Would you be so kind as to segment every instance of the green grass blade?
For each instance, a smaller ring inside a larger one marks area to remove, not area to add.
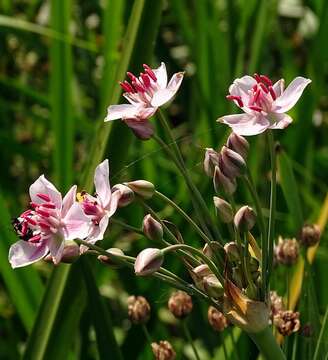
[[[0,270],[1,276],[9,293],[10,298],[16,309],[27,332],[29,332],[32,328],[38,308],[43,292],[43,287],[39,275],[32,267],[21,269],[17,269],[13,271],[8,261],[8,249],[17,239],[10,227],[10,215],[6,209],[4,199],[0,193],[0,226],[1,230],[0,235]]]
[[[291,215],[292,220],[293,230],[296,231],[302,227],[303,223],[303,219],[302,208],[298,190],[298,186],[295,178],[291,163],[288,157],[284,151],[278,152],[278,166],[280,182],[289,211]]]
[[[320,332],[317,342],[315,352],[312,360],[316,360],[323,359],[327,354],[325,350],[327,350],[327,346],[325,346],[325,341],[323,340],[328,338],[328,307],[327,305]]]
[[[100,359],[104,359],[123,360],[121,352],[114,335],[112,321],[108,310],[100,294],[88,259],[83,259],[82,267],[88,295],[88,305],[92,310],[92,318],[95,328]]]

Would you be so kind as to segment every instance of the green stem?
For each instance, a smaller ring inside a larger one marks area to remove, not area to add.
[[[138,228],[131,225],[125,223],[119,220],[112,218],[110,219],[111,223],[116,224],[129,231],[131,231],[144,236],[144,234],[142,230]]]
[[[182,320],[182,326],[183,330],[188,342],[189,342],[193,350],[196,360],[200,360],[199,354],[198,353],[191,336],[189,329],[187,325],[186,320]]]
[[[230,359],[229,358],[227,350],[225,343],[223,334],[221,333],[219,333],[220,340],[222,344],[224,355],[224,359],[226,360]]]
[[[268,244],[267,253],[268,259],[266,279],[266,291],[269,285],[269,280],[272,269],[273,261],[273,253],[275,230],[276,203],[276,154],[273,133],[269,131],[268,136],[270,149],[271,169],[272,173],[271,174],[271,181],[270,204],[269,222],[268,229]],[[265,248],[264,250],[263,248],[262,253],[264,252]]]
[[[256,333],[250,333],[248,334],[257,346],[259,350],[263,356],[266,360],[286,360],[286,358],[284,354],[279,346],[276,341],[269,326],[268,327],[261,331]]]
[[[153,342],[150,334],[145,324],[142,324],[142,328],[145,336],[147,340],[147,341],[151,347],[152,342]]]

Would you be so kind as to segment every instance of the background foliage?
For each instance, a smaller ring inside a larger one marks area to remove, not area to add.
[[[328,33],[328,2],[324,0],[233,0],[170,0],[166,1],[136,0],[79,1],[75,0],[3,0],[0,4],[0,118],[0,139],[1,161],[0,194],[0,359],[17,359],[26,348],[25,358],[38,359],[89,359],[98,358],[151,359],[150,350],[142,331],[127,320],[126,301],[128,294],[145,295],[152,305],[152,316],[148,329],[155,340],[170,339],[181,358],[192,359],[192,353],[182,338],[181,329],[165,308],[171,289],[151,279],[135,278],[129,269],[112,270],[100,266],[94,259],[80,260],[74,265],[61,265],[57,268],[44,263],[12,271],[7,260],[8,247],[16,240],[10,224],[11,217],[18,215],[28,204],[28,186],[43,172],[64,192],[73,181],[82,189],[92,190],[93,169],[105,156],[110,159],[112,184],[133,179],[146,178],[190,213],[192,208],[186,187],[173,165],[154,141],[141,142],[133,137],[128,128],[118,122],[103,125],[107,105],[120,101],[120,89],[116,81],[124,79],[126,70],[140,72],[144,62],[156,66],[163,60],[171,73],[184,70],[186,76],[178,95],[167,111],[189,170],[211,207],[213,193],[211,181],[203,174],[202,161],[205,147],[218,147],[226,140],[227,128],[214,122],[217,117],[235,110],[225,98],[228,87],[235,77],[254,72],[267,74],[275,80],[284,77],[288,83],[297,74],[311,78],[313,82],[291,114],[296,121],[285,131],[275,133],[281,145],[279,158],[277,234],[287,237],[296,236],[303,222],[321,220],[324,225],[328,210],[323,205],[327,192],[328,160],[328,99],[327,94],[328,48],[325,44]],[[327,238],[324,232],[313,266],[305,264],[305,279],[299,302],[302,324],[310,324],[312,330],[310,338],[301,333],[291,337],[284,345],[291,359],[324,359],[327,354],[327,328],[321,328],[328,301],[328,288],[324,277],[328,259]],[[207,324],[205,304],[195,301],[195,310],[187,321],[203,359],[222,358],[224,341],[230,359],[255,358],[258,350],[238,329],[228,329],[220,339]],[[264,206],[268,206],[269,192],[269,161],[265,137],[250,138],[251,148],[249,163]],[[113,224],[102,247],[121,247],[126,253],[135,254],[150,243],[142,236],[123,232]],[[161,215],[177,224],[189,244],[201,246],[200,238],[169,208],[154,202]],[[119,211],[118,215],[134,226],[140,226],[144,211],[136,205]],[[287,291],[286,268],[275,271],[273,287],[282,294]],[[183,277],[188,278],[177,259],[168,259],[168,266]],[[245,188],[239,186],[238,199],[240,204],[251,201]],[[299,263],[291,272],[296,276],[302,274]],[[115,353],[115,337],[123,354]]]

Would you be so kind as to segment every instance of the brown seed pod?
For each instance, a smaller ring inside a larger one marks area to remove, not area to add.
[[[192,299],[186,292],[180,290],[175,292],[170,296],[168,303],[168,307],[170,311],[175,317],[180,319],[184,318],[188,315],[189,315],[192,310],[193,306]]]

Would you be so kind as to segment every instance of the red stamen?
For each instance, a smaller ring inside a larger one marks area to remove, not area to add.
[[[145,87],[145,88],[149,88],[151,84],[150,80],[149,75],[142,73],[140,75],[142,79],[143,83]]]
[[[30,206],[35,209],[40,205],[34,202],[30,202]]]
[[[261,112],[262,110],[260,107],[256,106],[249,106],[250,109],[258,112]]]
[[[43,217],[47,217],[47,219],[50,215],[50,213],[39,208],[36,210],[37,211],[35,212]]]
[[[261,83],[259,84],[261,88],[265,93],[269,93],[269,91],[265,84]]]
[[[50,202],[51,201],[50,197],[46,194],[43,194],[39,193],[37,194],[36,194],[39,198],[47,202]]]
[[[253,76],[255,80],[259,83],[261,83],[261,79],[259,75],[258,75],[256,72]]]
[[[28,226],[27,222],[24,222],[22,226],[21,232],[23,236],[25,236],[27,232],[28,228]]]
[[[127,72],[128,77],[132,80],[130,81],[136,81],[136,76],[130,72]]]
[[[43,229],[48,230],[50,229],[50,226],[44,222],[40,221],[39,223],[38,221],[38,225]]]
[[[25,211],[19,216],[23,218],[24,218],[31,214],[32,211],[29,209]]]
[[[45,203],[40,205],[41,206],[44,208],[51,209],[56,209],[56,207],[54,203],[50,202],[49,203]]]
[[[40,241],[41,239],[41,235],[36,235],[32,237],[29,239],[29,242],[35,243]]]
[[[272,86],[269,86],[269,91],[271,96],[273,100],[276,100],[276,95]]]
[[[258,98],[259,98],[261,91],[262,90],[258,89],[255,94],[254,97],[254,102],[257,102]]]
[[[272,86],[272,83],[271,78],[270,80],[267,76],[263,75],[260,75],[260,78],[262,81],[263,82],[268,86]]]
[[[130,92],[134,92],[134,91],[131,85],[126,81],[124,82],[119,82],[120,85],[124,91],[129,93]]]
[[[143,64],[143,66],[145,70],[145,72],[149,75],[151,79],[155,82],[157,81],[157,78],[154,72],[147,64]]]
[[[146,89],[140,84],[139,84],[136,82],[132,82],[133,87],[135,88],[137,92],[141,92],[144,93]]]
[[[231,95],[227,95],[226,98],[229,100],[233,100],[237,101],[238,105],[241,107],[245,106],[244,105],[242,100],[240,96]]]
[[[37,222],[36,221],[29,217],[25,217],[26,222],[30,224],[35,226],[36,224],[37,226]]]

